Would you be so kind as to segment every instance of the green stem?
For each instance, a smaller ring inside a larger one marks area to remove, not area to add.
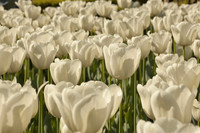
[[[27,59],[25,59],[24,62],[24,84],[26,82],[27,78]]]
[[[183,46],[183,55],[185,61],[185,46]]]
[[[82,70],[81,82],[86,82],[86,68],[83,67]]]
[[[39,113],[38,117],[39,115],[38,122],[39,123],[38,126],[39,124],[38,129],[38,133],[44,133],[44,110],[43,112],[44,108],[43,107],[44,103],[43,92],[43,88],[39,93]],[[38,70],[39,79],[39,83],[38,88],[43,84],[43,70],[38,69],[40,70]]]
[[[101,64],[101,73],[102,71],[101,76],[102,82],[105,82],[105,63],[104,59],[102,59]]]
[[[56,133],[60,133],[60,127],[59,129],[60,125],[60,119],[58,118],[56,118]]]
[[[172,36],[173,46],[173,52],[175,55],[176,51],[176,43],[173,37]]]
[[[139,69],[139,82],[141,85],[142,81],[142,62],[143,64],[142,60],[140,60]]]
[[[119,112],[119,133],[123,133],[123,99],[120,105]],[[119,82],[119,84],[121,89],[123,90],[123,86],[122,83],[123,83],[121,79]]]
[[[50,67],[48,70],[48,78],[49,84],[52,84],[53,83],[52,78],[50,72]]]
[[[12,81],[14,77],[14,74],[10,74],[10,80]]]
[[[143,59],[142,70],[143,68],[142,72],[143,82],[143,86],[146,82],[146,78],[145,71],[146,59],[145,58]]]
[[[7,73],[3,74],[3,80],[6,80],[6,74]]]
[[[136,95],[137,83],[137,72],[135,72],[134,77],[134,90],[133,99],[134,97],[133,101],[134,99],[133,104],[134,102],[133,109],[134,107],[133,111],[134,110],[133,114],[134,112],[133,117],[134,121],[133,119],[134,127],[133,125],[134,133],[136,133],[136,105],[137,107],[136,102],[137,104],[136,99],[137,101],[136,97],[137,93]]]

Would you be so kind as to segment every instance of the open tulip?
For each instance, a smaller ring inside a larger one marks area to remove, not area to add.
[[[160,32],[156,32],[148,35],[150,36],[152,40],[152,44],[151,49],[154,53],[160,54],[165,53],[171,53],[171,49],[172,43],[171,34],[169,32],[163,31],[158,31]]]
[[[55,85],[47,85],[44,89],[48,91],[50,87],[54,88],[52,89],[57,89],[61,90],[61,94],[57,93],[45,93],[48,95],[52,95],[52,101],[50,102],[55,102],[55,104],[58,108],[58,110],[61,115],[61,130],[69,130],[67,131],[71,133],[73,132],[92,133],[101,132],[102,129],[107,120],[113,116],[116,112],[119,106],[122,99],[122,93],[121,88],[116,85],[112,85],[108,87],[105,83],[98,81],[90,81],[86,83],[83,83],[79,86],[71,86],[63,85],[58,88],[57,87],[53,87]]]
[[[176,119],[172,118],[168,118],[162,117],[164,118],[160,118],[157,120],[153,122],[155,123],[147,122],[143,121],[145,120],[140,120],[137,125],[137,133],[150,133],[148,132],[157,133],[187,133],[189,132],[196,133],[200,132],[200,128],[197,126],[192,125],[194,124],[188,123],[189,124],[182,123]]]
[[[51,63],[50,65],[50,69],[51,75],[55,83],[57,83],[61,81],[71,82],[72,83],[75,85],[77,84],[80,78],[81,74],[82,66],[81,61],[77,59],[75,60],[71,60],[67,59],[63,60],[59,60],[58,57],[56,60],[55,58],[55,63]]]
[[[193,42],[196,38],[200,28],[200,26],[196,24],[192,24],[188,22],[184,21],[184,22],[179,23],[176,25],[172,25],[171,28],[172,33],[175,41],[178,45],[185,46],[192,45]]]
[[[85,40],[81,41],[73,41],[71,45],[67,45],[68,49],[68,54],[69,52],[70,57],[72,60],[77,59],[78,59],[82,62],[82,66],[85,67],[86,67],[90,66],[94,59],[96,54],[96,49],[94,44],[89,42]]]
[[[36,114],[38,110],[38,100],[37,95],[34,88],[31,87],[31,82],[27,81],[23,87],[20,84],[16,83],[16,80],[10,81],[4,81],[0,80],[0,106],[1,110],[0,117],[1,122],[0,123],[0,132],[3,133],[9,133],[13,132],[17,133],[21,133],[25,131],[30,121]]]
[[[24,6],[28,5],[32,5],[32,1],[30,0],[19,0],[16,2],[15,3],[23,12],[24,10]]]
[[[108,46],[104,46],[103,51],[105,60],[106,68],[109,74],[115,78],[122,80],[131,77],[137,69],[138,68],[141,56],[141,50],[138,48],[136,48],[132,45],[127,45],[123,43],[113,43]]]
[[[151,47],[152,41],[150,37],[146,36],[138,36],[131,38],[131,40],[128,40],[128,45],[132,45],[141,49],[141,59],[145,58],[149,55]]]
[[[149,117],[154,120],[155,119],[159,119],[160,117],[175,118],[184,123],[189,123],[191,120],[192,114],[192,105],[194,98],[195,100],[195,95],[191,92],[189,88],[188,88],[182,84],[178,86],[176,85],[170,85],[163,81],[158,76],[147,82],[147,85],[143,86],[139,84],[137,88],[139,94],[141,98],[143,108],[148,117]]]

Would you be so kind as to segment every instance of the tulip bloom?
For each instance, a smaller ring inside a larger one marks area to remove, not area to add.
[[[197,24],[191,24],[185,21],[180,23],[179,23],[176,25],[172,25],[171,28],[172,33],[175,41],[178,45],[185,46],[191,45],[197,37],[198,31],[199,33],[200,26]]]
[[[56,85],[47,85],[45,88],[45,102],[48,104],[47,107],[50,105],[55,112],[59,115],[60,113],[61,118],[61,122],[60,124],[62,132],[66,131],[69,132],[75,132],[92,133],[101,132],[103,127],[107,120],[111,118],[117,111],[119,106],[122,99],[122,93],[121,88],[116,85],[111,85],[109,88],[105,83],[98,81],[90,81],[86,83],[83,83],[79,86],[73,86],[68,83],[64,82],[60,82]]]
[[[51,63],[50,65],[50,69],[51,75],[55,83],[57,83],[61,81],[71,82],[72,83],[75,85],[77,84],[80,78],[81,74],[82,66],[81,61],[77,59],[75,60],[71,60],[67,59],[63,60],[59,60],[58,57],[56,60],[55,58],[55,63]]]
[[[6,73],[9,69],[12,62],[12,51],[10,47],[8,50],[8,46],[4,45],[0,45],[0,61],[1,59],[2,63],[0,63],[0,75],[2,75]]]
[[[156,32],[158,32],[162,30],[166,30],[165,29],[163,22],[163,18],[159,17],[155,16],[157,17],[154,17],[151,21],[152,25],[153,25],[155,33]]]
[[[164,118],[160,118],[157,120],[153,122],[155,123],[147,122],[143,121],[145,120],[140,120],[137,125],[137,133],[149,133],[149,131],[153,133],[187,133],[189,132],[196,133],[200,132],[200,128],[197,126],[192,125],[194,124],[188,123],[189,124],[182,123],[176,119],[172,118],[168,118],[162,117]]]
[[[192,45],[192,49],[194,54],[197,58],[200,58],[200,48],[199,50],[200,46],[200,40],[195,40]]]
[[[117,0],[117,3],[120,8],[129,8],[131,6],[132,2],[132,0]]]
[[[23,87],[20,84],[16,83],[16,80],[10,81],[4,81],[0,80],[0,122],[0,132],[3,133],[8,133],[12,132],[17,133],[21,133],[25,131],[30,121],[36,114],[38,110],[38,100],[37,95],[34,88],[31,87],[31,82],[27,81]]]
[[[40,15],[41,13],[41,7],[39,7],[32,5],[25,5],[24,7],[24,11],[25,15],[27,18],[31,18],[33,20],[37,19]]]
[[[109,74],[115,78],[122,80],[131,77],[137,69],[138,68],[141,56],[141,50],[138,48],[133,47],[135,46],[129,45],[127,46],[126,44],[122,43],[113,43],[108,46],[104,46],[103,51],[105,60],[106,68]]]
[[[200,103],[199,100],[198,102],[196,98],[193,102],[192,113],[193,118],[197,121],[200,121]]]

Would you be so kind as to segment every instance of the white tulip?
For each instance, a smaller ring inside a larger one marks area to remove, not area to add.
[[[9,47],[5,45],[0,45],[0,61],[1,59],[2,63],[0,63],[0,75],[2,75],[6,73],[10,67],[11,63],[12,63],[12,59],[11,48],[7,48]]]
[[[152,40],[152,44],[151,49],[154,53],[160,54],[165,53],[171,53],[172,41],[171,34],[168,32],[164,31],[160,31],[158,32],[157,32],[150,34],[149,35]]]
[[[43,11],[45,14],[52,18],[53,18],[57,10],[57,8],[53,7],[46,7]]]
[[[91,15],[95,16],[97,14],[95,8],[95,3],[93,2],[87,2],[85,7],[82,7],[79,12],[80,12],[81,15]]]
[[[0,43],[3,44],[14,45],[16,43],[17,37],[16,38],[17,33],[17,29],[14,28],[10,29],[6,28],[8,27],[1,26],[0,29],[0,34],[1,38],[0,39]]]
[[[163,18],[163,24],[166,30],[170,32],[171,32],[171,25],[175,25],[181,22],[183,19],[182,15],[178,13],[171,12],[169,13],[165,16]]]
[[[185,86],[189,88],[192,93],[196,96],[197,94],[197,89],[199,85],[200,79],[200,64],[197,64],[197,60],[194,58],[192,58],[187,61],[183,61],[176,63],[173,64],[168,66],[162,67],[160,70],[159,66],[156,70],[158,76],[159,75],[165,82],[172,83],[176,85],[184,84]]]
[[[12,54],[11,52],[12,56],[12,61],[10,67],[8,71],[10,73],[16,73],[20,71],[24,62],[24,60],[26,56],[26,51],[22,48],[18,46],[13,46],[12,49]]]
[[[77,59],[75,60],[71,60],[67,59],[63,60],[59,60],[57,57],[55,60],[55,63],[51,63],[50,66],[50,72],[54,82],[57,84],[58,82],[63,81],[70,82],[74,84],[75,85],[77,85],[81,75],[82,66],[81,61]]]
[[[191,116],[192,107],[192,103],[195,98],[195,95],[191,92],[189,88],[188,88],[182,84],[178,86],[179,85],[171,85],[166,82],[159,77],[160,76],[156,76],[152,79],[148,80],[147,85],[143,86],[139,84],[137,87],[138,92],[141,98],[142,106],[144,110],[148,117],[154,120],[155,119],[159,119],[160,117],[175,118],[182,122],[187,123],[191,121],[192,114]]]
[[[37,95],[34,88],[31,87],[31,82],[27,81],[23,87],[20,84],[16,83],[16,80],[10,81],[4,81],[0,80],[0,94],[1,98],[0,103],[0,112],[1,110],[0,117],[1,120],[0,125],[0,132],[3,133],[9,133],[13,132],[17,133],[21,133],[25,131],[29,124],[31,119],[35,116],[38,110],[38,100]]]
[[[197,58],[200,58],[200,40],[195,40],[192,45],[192,49],[194,54]]]
[[[34,24],[38,26],[36,27],[42,27],[49,24],[50,20],[51,20],[50,17],[42,14],[41,13],[37,19],[33,21],[33,26]]]
[[[123,41],[123,39],[118,35],[112,35],[102,34],[98,34],[100,35],[92,36],[89,37],[89,41],[95,44],[97,49],[97,52],[99,53],[97,53],[95,58],[99,59],[103,59],[103,48],[104,46],[108,46],[113,43],[122,43]]]
[[[120,8],[129,8],[131,6],[132,2],[132,0],[117,0],[117,3]]]
[[[69,52],[70,57],[72,60],[77,59],[78,59],[82,62],[82,66],[85,67],[87,67],[91,65],[95,57],[96,53],[96,49],[94,44],[89,42],[85,40],[81,41],[73,41],[71,45],[67,45],[68,49],[68,54]]]
[[[24,6],[28,5],[32,5],[32,1],[30,0],[19,0],[16,2],[15,3],[23,12],[24,10]]]
[[[193,118],[197,121],[200,121],[200,105],[199,100],[198,102],[196,98],[193,102],[192,113]]]
[[[152,25],[153,25],[155,33],[156,32],[158,32],[162,30],[166,30],[165,29],[163,22],[163,18],[159,17],[155,16],[157,17],[154,17],[151,21]]]
[[[184,19],[191,23],[195,24],[196,23],[200,23],[200,19],[199,15],[200,17],[200,12],[198,11],[194,11],[190,13],[185,16],[184,15]]]
[[[161,11],[163,7],[163,3],[162,0],[148,0],[146,4],[146,5],[151,11],[151,16],[155,16],[159,14],[160,14]]]
[[[131,40],[128,40],[128,45],[132,45],[141,49],[141,59],[145,58],[149,55],[151,47],[152,41],[150,37],[146,36],[138,36],[131,38]]]
[[[135,46],[129,45],[127,46],[126,44],[122,43],[113,43],[108,46],[104,46],[103,51],[105,60],[106,68],[109,74],[115,78],[122,80],[130,77],[134,74],[137,69],[138,68],[141,56],[141,50],[138,48],[133,47]]]
[[[94,23],[94,16],[90,14],[88,15],[81,15],[79,18],[79,26],[83,29],[87,31],[93,31]]]
[[[24,5],[24,10],[25,16],[34,20],[38,18],[41,13],[41,7],[39,7],[32,5],[26,5],[25,7]]]
[[[83,83],[79,86],[72,86],[62,85],[61,87],[57,88],[58,83],[55,87],[52,87],[55,85],[48,85],[44,88],[48,90],[51,86],[54,90],[55,88],[60,90],[60,94],[58,91],[58,93],[54,91],[54,93],[45,93],[48,95],[52,95],[52,99],[51,103],[56,105],[58,108],[58,112],[60,112],[61,116],[61,130],[63,131],[72,132],[76,132],[93,133],[100,132],[102,129],[107,120],[113,116],[116,112],[119,106],[122,99],[122,93],[121,88],[115,85],[111,85],[109,88],[105,83],[98,81],[90,81],[86,83]]]
[[[104,17],[110,17],[110,16],[112,12],[117,10],[117,6],[113,5],[111,2],[112,1],[95,1],[95,8],[98,15]]]
[[[25,35],[26,33],[30,33],[34,32],[34,28],[31,26],[26,25],[22,25],[18,27],[17,30],[17,36],[18,38],[22,38],[26,36]]]
[[[85,2],[83,1],[65,1],[61,3],[60,2],[60,6],[64,13],[69,16],[71,15],[72,16],[78,16],[79,12],[79,9],[84,6],[85,6]]]
[[[147,122],[143,121],[145,120],[139,120],[138,124],[137,125],[137,133],[150,133],[148,132],[157,133],[190,133],[188,132],[196,133],[200,132],[200,128],[198,126],[194,126],[194,125],[190,123],[184,124],[186,123],[182,123],[176,119],[172,118],[168,118],[162,117],[164,118],[160,118],[157,120],[153,122],[155,123]]]
[[[183,22],[182,22],[176,25],[172,25],[171,28],[172,33],[175,41],[178,45],[185,46],[191,45],[196,38],[198,33],[200,29],[200,26],[196,24],[191,24],[185,21]]]

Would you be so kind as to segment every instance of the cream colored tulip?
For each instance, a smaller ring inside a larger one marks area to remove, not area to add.
[[[81,41],[73,41],[71,45],[67,45],[68,49],[68,53],[69,53],[71,59],[74,60],[74,59],[78,59],[82,62],[82,66],[85,67],[87,67],[91,65],[95,57],[96,53],[96,48],[94,44],[89,42],[85,40]]]
[[[24,60],[26,56],[26,51],[22,48],[18,46],[13,46],[12,49],[12,54],[11,52],[12,56],[12,62],[9,69],[8,70],[9,73],[16,73],[20,71],[24,62]]]
[[[193,102],[192,113],[193,118],[197,121],[200,121],[200,105],[199,100],[198,102],[196,98]]]
[[[38,100],[37,95],[35,89],[31,87],[31,82],[27,81],[23,87],[20,84],[16,83],[16,79],[12,81],[4,81],[0,80],[0,106],[0,120],[1,118],[0,127],[0,132],[3,133],[10,133],[12,132],[17,133],[21,133],[25,131],[29,124],[31,120],[36,114],[38,110]]]
[[[51,20],[50,17],[42,14],[41,13],[37,19],[33,21],[33,25],[38,25],[37,26],[38,27],[42,27],[49,24]],[[36,27],[36,26],[35,26],[35,27]]]
[[[100,132],[102,129],[107,120],[111,118],[116,112],[117,111],[122,99],[122,93],[121,88],[116,85],[112,85],[108,87],[105,83],[98,81],[90,81],[86,83],[83,83],[79,86],[70,86],[65,85],[61,81],[62,85],[62,87],[56,88],[58,87],[53,87],[55,85],[48,85],[44,88],[48,91],[50,86],[52,88],[51,90],[59,89],[60,93],[55,91],[51,93],[45,93],[48,95],[52,95],[52,102],[49,104],[55,104],[58,109],[58,113],[59,111],[61,115],[61,130],[63,131],[74,132],[93,133]]]
[[[41,13],[41,7],[39,7],[32,5],[26,5],[25,4],[24,9],[25,16],[34,20],[38,18]]]
[[[182,22],[176,25],[172,25],[171,28],[172,33],[175,41],[178,45],[185,46],[192,45],[192,44],[197,37],[197,35],[200,29],[200,26],[196,24],[191,24],[185,21],[183,22]]]
[[[10,47],[9,49],[7,45],[0,45],[0,62],[1,60],[0,67],[0,75],[2,75],[6,73],[9,69],[12,62],[12,50]]]
[[[152,41],[150,37],[146,36],[137,36],[132,38],[130,39],[132,40],[128,40],[128,45],[132,45],[136,47],[140,48],[141,52],[141,59],[143,59],[147,57],[149,55],[151,47]]]
[[[149,132],[156,133],[188,133],[190,132],[194,133],[198,133],[200,132],[200,128],[197,126],[192,125],[194,124],[188,123],[183,123],[177,120],[178,119],[170,118],[163,117],[161,118],[157,119],[159,120],[154,121],[154,123],[143,121],[145,120],[139,120],[138,124],[137,125],[137,133],[151,133]]]
[[[65,1],[59,4],[64,13],[69,16],[78,16],[79,12],[79,9],[82,7],[84,7],[86,2],[82,1]]]
[[[79,81],[81,74],[82,66],[81,61],[77,59],[75,60],[71,60],[67,59],[63,60],[59,60],[57,57],[55,60],[55,63],[51,63],[50,65],[50,69],[51,75],[53,79],[53,80],[56,84],[61,81],[64,81],[74,83],[72,84],[77,85]]]
[[[81,15],[79,18],[79,26],[83,29],[87,31],[93,31],[94,25],[94,16],[90,14],[88,15]]]
[[[182,61],[178,63],[175,63],[171,65],[165,67],[159,68],[159,66],[156,70],[157,74],[158,75],[165,81],[169,83],[172,83],[176,85],[184,84],[185,86],[189,88],[192,93],[196,96],[197,94],[197,89],[199,85],[200,79],[200,66],[198,63],[197,65],[197,60],[194,58],[192,58],[187,61]]]
[[[110,35],[104,34],[100,34],[95,36],[90,36],[89,38],[89,42],[91,42],[95,44],[98,52],[95,57],[95,58],[99,59],[103,59],[104,58],[103,55],[103,48],[104,46],[108,46],[113,43],[122,43],[123,41],[123,39],[118,35]]]
[[[168,32],[164,31],[160,31],[158,32],[157,32],[150,34],[149,35],[152,40],[152,44],[151,49],[154,53],[158,54],[167,53],[171,53],[172,41],[171,34]]]
[[[197,58],[200,58],[200,40],[195,40],[192,45],[192,49],[194,54]]]
[[[143,108],[148,117],[154,120],[155,119],[159,119],[160,117],[175,118],[184,123],[189,123],[191,120],[192,114],[191,116],[192,108],[192,103],[195,98],[195,95],[190,91],[191,90],[182,84],[180,85],[171,85],[166,82],[163,80],[158,76],[157,76],[150,80],[149,80],[145,86],[143,86],[139,84],[137,87],[138,92],[141,98]]]
[[[157,32],[164,30],[165,30],[165,28],[163,22],[163,18],[159,17],[155,16],[157,17],[154,17],[151,21],[152,24],[154,28],[154,31]]]
[[[148,0],[146,4],[146,6],[150,9],[151,13],[151,16],[155,16],[160,14],[163,7],[163,3],[162,0]]]
[[[32,5],[32,1],[30,0],[19,0],[16,2],[15,3],[23,12],[24,10],[24,6],[28,5]]]
[[[112,12],[117,10],[117,6],[113,5],[111,2],[112,1],[95,1],[95,8],[98,15],[104,17],[110,17],[110,16]]]
[[[141,56],[141,50],[138,48],[133,47],[135,46],[129,45],[127,46],[126,44],[122,43],[114,43],[107,46],[109,47],[105,46],[104,45],[103,52],[105,60],[106,68],[109,74],[113,77],[120,80],[126,79],[132,76],[138,68]]]
[[[132,2],[132,0],[117,0],[117,3],[119,7],[123,9],[124,8],[129,8],[131,6]]]

